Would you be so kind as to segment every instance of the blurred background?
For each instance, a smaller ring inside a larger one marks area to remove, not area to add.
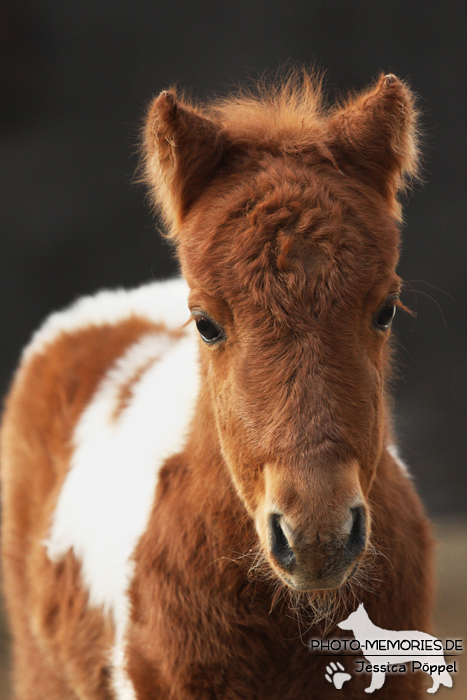
[[[467,6],[457,0],[430,3],[425,0],[229,0],[128,1],[82,0],[78,3],[55,0],[10,0],[0,6],[0,354],[0,396],[4,396],[21,349],[39,324],[51,311],[101,287],[130,286],[177,273],[172,251],[159,237],[142,189],[131,184],[137,160],[138,134],[149,98],[175,82],[201,99],[227,91],[239,83],[273,72],[287,61],[322,68],[330,100],[352,88],[363,88],[383,70],[407,80],[419,96],[425,137],[424,186],[417,186],[405,208],[404,243],[399,273],[407,282],[403,302],[417,312],[416,318],[397,316],[399,375],[396,386],[396,424],[404,457],[437,529],[439,591],[436,618],[436,634],[467,639],[467,365],[466,342],[467,199],[465,178],[467,134],[467,56],[465,45]],[[0,699],[8,699],[8,630],[0,624]],[[462,660],[454,689],[441,691],[437,697],[466,698],[467,688]]]

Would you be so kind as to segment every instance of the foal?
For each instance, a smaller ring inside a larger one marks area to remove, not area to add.
[[[373,623],[387,629],[428,630],[432,603],[431,534],[420,502],[394,447],[388,403],[391,322],[398,306],[401,281],[395,271],[399,252],[400,190],[417,169],[416,112],[412,95],[404,83],[388,74],[360,95],[330,109],[323,106],[320,86],[309,77],[198,108],[166,91],[155,99],[148,114],[144,149],[147,180],[177,250],[184,278],[131,291],[102,292],[50,317],[26,349],[7,401],[1,437],[4,583],[13,641],[16,700],[136,700],[289,699],[335,697],[335,689],[325,678],[328,659],[309,652],[308,638],[326,630],[341,634],[335,626],[363,601]],[[420,698],[423,674],[389,677],[378,697],[405,700]],[[359,676],[345,684],[346,698],[360,698],[367,681]],[[352,658],[335,658],[350,673]]]

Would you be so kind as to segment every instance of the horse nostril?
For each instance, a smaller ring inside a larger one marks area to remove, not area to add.
[[[366,542],[366,515],[364,507],[351,508],[353,519],[352,527],[347,539],[344,550],[347,557],[351,560],[357,557],[361,553],[365,546]]]
[[[281,516],[277,514],[271,514],[269,521],[269,525],[271,542],[271,552],[279,565],[285,570],[290,571],[293,567],[295,563],[295,555],[285,535],[281,525]]]

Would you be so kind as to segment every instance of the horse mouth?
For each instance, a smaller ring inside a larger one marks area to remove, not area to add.
[[[359,565],[355,564],[349,572],[344,572],[332,574],[327,576],[311,575],[298,571],[294,575],[281,571],[274,567],[283,582],[288,586],[295,591],[303,593],[310,593],[320,591],[334,590],[339,588],[351,580],[357,573]]]

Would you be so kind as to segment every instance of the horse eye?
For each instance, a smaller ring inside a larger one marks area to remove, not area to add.
[[[195,321],[199,333],[201,337],[206,343],[210,344],[214,342],[220,338],[223,334],[221,329],[213,322],[207,318],[203,316],[198,316]]]
[[[396,311],[396,306],[394,302],[389,302],[384,305],[378,312],[374,322],[376,327],[380,330],[386,330],[390,327]]]

